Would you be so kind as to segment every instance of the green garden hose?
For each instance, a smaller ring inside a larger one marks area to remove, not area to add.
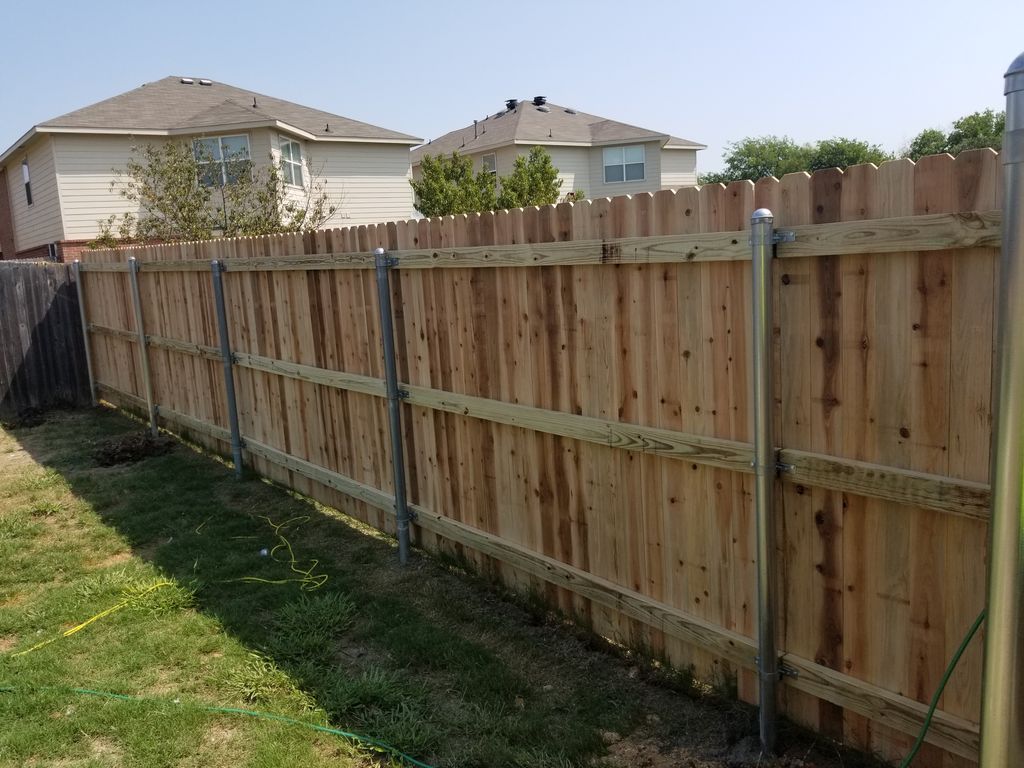
[[[911,750],[901,763],[899,768],[908,768],[922,745],[929,729],[940,698],[953,672],[971,640],[977,632],[986,617],[986,611],[982,610],[961,643],[946,669],[939,686],[932,698],[924,723],[915,743]]]
[[[434,768],[414,758],[383,742],[369,737],[276,714],[236,708],[196,704],[191,705],[202,711],[217,714],[239,715],[261,719],[270,720],[303,727],[342,737],[354,742],[370,746],[403,761],[407,764],[419,768]],[[147,703],[169,703],[164,699],[135,696],[83,688],[44,686],[20,689],[10,686],[0,686],[0,692],[19,694],[35,691],[46,691],[62,693],[70,693],[124,701]]]

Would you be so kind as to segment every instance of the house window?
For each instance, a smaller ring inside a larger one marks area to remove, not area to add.
[[[30,179],[30,174],[28,161],[26,158],[22,163],[22,173],[27,204],[27,205],[31,206],[33,202]]]
[[[604,176],[605,183],[612,183],[634,181],[643,181],[645,177],[645,154],[643,145],[630,145],[632,146],[613,147],[605,148],[603,152]]]
[[[483,171],[492,175],[496,175],[496,153],[491,153],[482,156],[482,167]]]
[[[281,169],[284,180],[287,184],[303,187],[303,173],[300,143],[282,136],[280,140],[281,160]]]
[[[198,169],[199,182],[204,186],[219,186],[237,183],[243,175],[251,173],[251,166],[248,136],[243,135],[198,139],[193,142],[193,146]]]

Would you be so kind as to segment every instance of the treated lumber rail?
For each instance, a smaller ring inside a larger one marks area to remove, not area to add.
[[[683,641],[705,649],[744,668],[755,670],[756,645],[751,638],[722,628],[629,589],[466,524],[414,505],[416,527],[486,554],[530,574],[659,629]],[[924,704],[807,660],[786,654],[783,661],[797,675],[784,678],[783,683],[912,735],[919,732],[928,711]],[[258,442],[246,438],[246,449],[270,462],[386,511],[394,511],[393,495]],[[969,759],[977,759],[979,743],[979,726],[969,721],[937,710],[925,741]],[[158,408],[159,419],[226,442],[231,436],[226,429],[165,408]],[[99,382],[98,389],[144,411],[145,400]]]
[[[665,263],[749,260],[748,230],[730,232],[487,246],[470,246],[392,251],[402,269]],[[963,249],[978,247],[1000,247],[1002,211],[935,214],[787,227],[781,220],[777,227],[796,233],[796,241],[778,245],[777,255],[782,258]],[[231,257],[219,260],[231,272],[339,269],[370,269],[375,266],[372,252],[305,254],[245,258]],[[209,270],[209,260],[140,261],[140,269],[147,272],[184,272]],[[128,264],[120,262],[82,262],[82,271],[125,272]]]
[[[427,388],[401,384],[408,404],[611,447],[672,458],[752,474],[753,447],[750,443],[703,436],[573,414]],[[819,487],[982,520],[989,519],[991,492],[987,484],[792,449],[780,449],[781,480],[796,485]],[[383,380],[356,374],[333,371],[247,353],[232,354],[238,366],[340,389],[381,397],[386,394]],[[216,348],[152,336],[146,337],[153,346],[220,360],[220,353]],[[89,330],[137,341],[137,336],[131,332],[91,325]]]

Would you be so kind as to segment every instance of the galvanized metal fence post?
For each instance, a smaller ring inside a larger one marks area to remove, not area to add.
[[[232,453],[236,476],[241,478],[243,473],[242,443],[239,428],[233,370],[234,361],[230,345],[222,276],[225,266],[217,259],[211,261],[211,272],[218,328],[219,343],[223,364]]]
[[[986,641],[982,697],[980,768],[1001,768],[1024,765],[1024,497],[1024,338],[1019,330],[1024,326],[1024,54],[1019,55],[1005,75],[1006,119],[1002,158],[1004,166],[1003,226],[997,353],[997,398],[994,406],[995,426],[992,454],[992,507]]]
[[[389,275],[389,269],[397,263],[382,247],[374,250],[384,361],[395,493],[395,503],[400,565],[406,565],[410,544],[410,512],[407,504],[404,459],[404,446],[401,433],[400,400],[402,396],[398,384],[395,353],[393,319]]]
[[[92,406],[97,406],[96,388],[93,370],[86,309],[82,279],[81,261],[76,258],[73,263],[73,272],[76,288],[85,354],[86,367],[88,376],[90,400]]]
[[[769,753],[774,751],[776,737],[778,665],[776,645],[773,489],[778,467],[772,431],[771,353],[772,331],[772,265],[774,238],[773,215],[768,209],[758,209],[752,214],[751,225],[753,316],[753,372],[754,450],[758,613],[759,732],[762,749]]]
[[[148,342],[145,334],[138,275],[140,269],[138,260],[134,257],[128,257],[130,283],[136,328],[138,336],[138,345],[140,361],[151,432],[154,436],[158,435],[157,411],[154,401],[148,353]]]

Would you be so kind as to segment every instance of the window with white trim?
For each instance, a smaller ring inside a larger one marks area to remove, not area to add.
[[[22,161],[22,172],[27,205],[30,206],[33,204],[33,200],[31,188],[29,164],[27,158]]]
[[[634,181],[643,181],[645,177],[645,151],[643,145],[628,145],[630,146],[610,147],[603,149],[604,183],[614,183]]]
[[[301,151],[301,145],[297,141],[284,137],[280,137],[281,165],[281,173],[286,184],[303,187],[303,173]]]
[[[481,157],[483,171],[492,175],[496,175],[496,153],[489,153],[491,154],[486,154]]]
[[[195,139],[193,145],[198,171],[198,181],[204,186],[220,186],[236,183],[245,174],[251,174],[251,162],[248,136],[243,135]]]

